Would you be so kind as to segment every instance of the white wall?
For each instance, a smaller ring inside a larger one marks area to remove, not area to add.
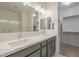
[[[79,22],[79,4],[74,6],[73,6],[70,8],[66,8],[63,10],[61,10],[62,14],[63,24],[63,33],[64,31],[63,36],[62,43],[68,44],[76,46],[79,46],[79,26],[78,28]],[[64,17],[64,18],[63,19],[63,17]]]
[[[66,8],[61,10],[62,14],[61,12],[62,15],[63,23],[63,31],[74,32],[79,32],[79,26],[78,28],[79,22],[79,4],[74,6],[73,6],[69,8],[69,7]]]
[[[63,31],[70,32],[79,32],[79,25],[78,27],[79,23],[79,16],[71,16],[73,17],[68,17],[63,19]]]
[[[62,43],[71,45],[76,46],[78,46],[79,48],[79,33],[66,32],[63,33],[63,38]]]
[[[70,16],[79,15],[79,5],[71,7],[70,8],[66,8],[61,10],[62,12],[62,17],[66,17]]]

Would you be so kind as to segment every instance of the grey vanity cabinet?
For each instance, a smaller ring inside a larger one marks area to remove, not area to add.
[[[37,44],[32,46],[24,49],[20,51],[16,52],[12,54],[7,56],[7,57],[29,57],[30,55],[33,55],[33,56],[35,55],[34,53],[37,52],[36,50],[39,50],[40,47],[40,44]],[[37,54],[38,58],[40,53]],[[35,52],[34,51],[35,51]],[[33,54],[34,54],[34,55]]]
[[[46,57],[46,46],[42,48],[42,57]]]
[[[50,57],[54,55],[55,51],[55,43],[56,37],[51,37],[53,38],[49,38],[49,39],[42,42],[42,57]]]
[[[9,55],[6,57],[50,57],[54,55],[55,51],[55,43],[56,37],[51,37],[53,38],[50,38],[44,41],[40,42],[39,43],[32,46],[19,51]]]

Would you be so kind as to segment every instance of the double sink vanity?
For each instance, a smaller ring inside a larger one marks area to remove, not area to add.
[[[43,4],[41,3],[35,2],[30,3],[24,2],[17,2],[19,3],[11,2],[12,3],[8,2],[10,3],[4,2],[6,3],[1,3],[0,10],[0,57],[49,57],[54,55],[56,49],[55,48],[56,44],[55,46],[57,32],[58,28],[57,29],[58,25],[57,25],[58,23],[57,12],[57,6],[54,6],[52,2],[52,6],[56,7],[56,8],[48,8],[49,5],[48,5],[45,3],[44,2],[45,6],[41,5]],[[47,8],[45,7],[46,5],[48,7]],[[40,7],[41,8],[36,8],[36,7]],[[49,4],[51,3],[47,3]],[[10,4],[10,8],[9,6]],[[50,9],[52,10],[49,10]]]
[[[49,57],[54,55],[55,51],[55,45],[56,37],[56,33],[52,32],[53,33],[48,33],[44,34],[46,33],[43,34],[32,36],[24,38],[20,38],[17,40],[9,41],[5,42],[1,42],[0,45],[0,57]]]

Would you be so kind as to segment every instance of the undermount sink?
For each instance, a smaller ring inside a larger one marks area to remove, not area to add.
[[[0,45],[0,51],[5,51],[12,48],[10,46],[9,44],[5,42],[1,42]]]
[[[19,40],[12,42],[11,42],[8,44],[12,47],[17,46],[24,44],[27,44],[28,40],[29,39],[25,39],[23,40]]]

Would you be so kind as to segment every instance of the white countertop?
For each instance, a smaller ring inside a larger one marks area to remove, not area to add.
[[[38,35],[35,36],[24,38],[20,38],[24,40],[25,39],[27,40],[27,44],[23,44],[16,46],[14,46],[12,47],[7,44],[11,41],[8,42],[0,43],[0,57],[8,56],[9,55],[16,52],[29,47],[36,44],[48,39],[51,37],[57,36],[55,35],[57,34],[53,32],[53,34]],[[15,39],[14,41],[16,41]]]

